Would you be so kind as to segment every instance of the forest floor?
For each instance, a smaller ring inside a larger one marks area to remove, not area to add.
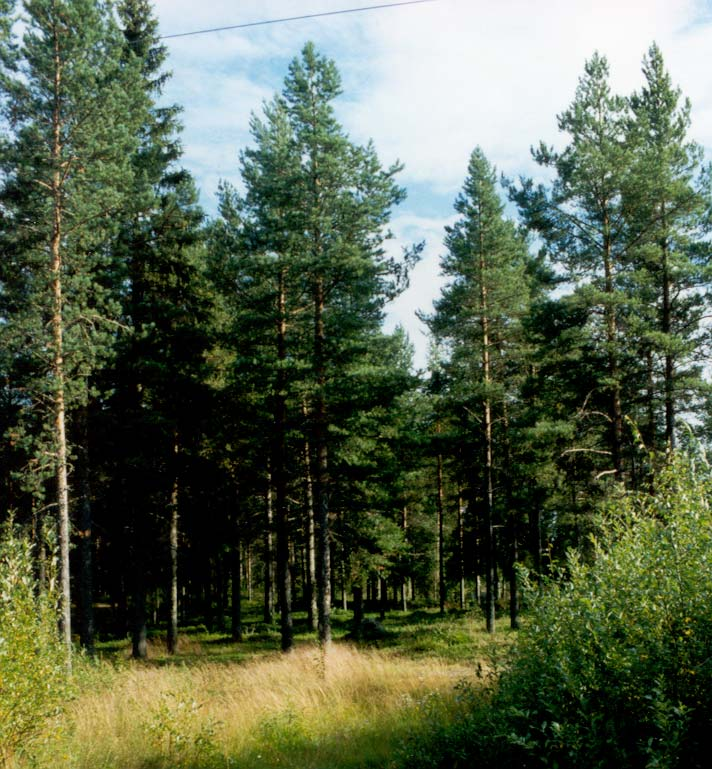
[[[355,644],[346,639],[351,613],[336,611],[333,616],[334,642],[326,655],[314,641],[302,616],[296,615],[296,649],[287,656],[279,652],[279,636],[273,627],[248,620],[241,644],[198,627],[184,629],[177,656],[167,656],[161,638],[151,640],[147,662],[133,662],[126,641],[99,644],[99,662],[78,664],[75,698],[32,748],[32,760],[18,764],[36,769],[209,769],[342,769],[398,767],[411,738],[427,723],[452,721],[471,696],[485,695],[494,670],[505,655],[513,634],[504,630],[491,637],[486,634],[480,613],[451,612],[443,616],[429,610],[389,613],[384,623],[385,635],[377,641]]]

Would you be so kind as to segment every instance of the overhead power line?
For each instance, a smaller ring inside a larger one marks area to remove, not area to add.
[[[170,39],[247,28],[289,22],[368,11],[434,2],[438,0],[406,0],[401,2],[381,4],[365,7],[360,7],[295,16],[276,19],[266,20],[193,31],[164,35],[160,39]]]

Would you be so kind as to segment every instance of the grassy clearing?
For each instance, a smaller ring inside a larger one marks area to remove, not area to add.
[[[124,661],[121,650],[114,658],[87,669],[79,682],[81,693],[68,709],[61,731],[54,730],[37,748],[34,766],[38,769],[91,769],[246,768],[342,769],[389,766],[396,749],[410,735],[433,721],[447,723],[458,713],[458,684],[471,689],[482,685],[482,667],[472,663],[490,657],[491,643],[478,621],[464,615],[441,617],[428,613],[394,615],[387,620],[388,637],[379,642],[380,648],[359,647],[337,640],[326,656],[314,644],[301,642],[295,652],[285,656],[265,648],[272,639],[254,638],[242,644],[228,644],[224,638],[198,633],[182,639],[181,654],[169,662],[157,644],[149,665]],[[507,646],[507,634],[501,635],[498,646]]]

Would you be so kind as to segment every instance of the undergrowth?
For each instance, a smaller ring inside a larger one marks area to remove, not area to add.
[[[712,480],[705,458],[699,456],[679,456],[658,475],[654,494],[627,495],[610,508],[600,536],[592,541],[593,562],[585,563],[573,553],[554,580],[544,585],[528,585],[532,608],[509,665],[488,701],[475,697],[465,715],[452,724],[437,724],[404,744],[397,764],[408,769],[423,769],[556,767],[562,769],[667,769],[708,766],[706,735],[712,720],[712,518],[709,504]]]

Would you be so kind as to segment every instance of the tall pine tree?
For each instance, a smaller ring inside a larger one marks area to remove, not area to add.
[[[114,18],[111,4],[85,0],[25,0],[23,37],[13,67],[4,72],[1,85],[6,119],[12,135],[4,158],[5,243],[17,270],[13,291],[23,299],[14,306],[5,331],[16,349],[25,347],[33,355],[32,402],[47,413],[47,447],[53,468],[61,554],[62,634],[69,655],[71,648],[69,549],[70,545],[70,498],[68,420],[73,408],[87,399],[87,381],[108,341],[107,322],[116,318],[116,304],[100,277],[107,264],[109,238],[133,177],[129,159],[136,145],[136,130],[146,109],[135,60],[124,55],[123,40]]]

